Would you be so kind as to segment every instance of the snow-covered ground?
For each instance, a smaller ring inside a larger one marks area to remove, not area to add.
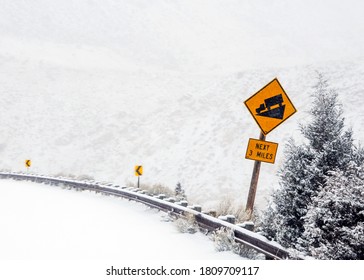
[[[231,252],[217,252],[212,241],[202,233],[188,234],[179,233],[174,222],[167,222],[168,216],[137,203],[87,192],[79,192],[28,182],[22,182],[7,180],[0,180],[0,260],[105,260],[109,259],[130,260],[237,260],[242,258]]]
[[[258,138],[260,131],[242,102],[274,78],[278,78],[297,109],[297,113],[267,136],[267,140],[280,143],[275,165],[262,164],[256,202],[259,208],[263,208],[270,191],[277,186],[276,172],[283,160],[282,155],[285,141],[292,136],[300,140],[299,123],[306,120],[310,101],[309,96],[317,71],[321,71],[338,92],[344,107],[347,124],[353,127],[355,139],[364,141],[364,113],[362,109],[364,97],[364,20],[362,14],[364,2],[359,0],[310,0],[278,1],[204,0],[178,1],[156,0],[119,1],[115,0],[95,1],[36,0],[30,1],[1,1],[0,18],[0,120],[0,168],[16,171],[24,170],[24,159],[31,159],[33,173],[90,175],[97,179],[123,184],[136,181],[133,170],[135,165],[144,165],[143,183],[161,183],[173,188],[179,180],[186,190],[189,199],[206,207],[215,207],[224,195],[234,197],[240,203],[245,203],[254,162],[244,159],[248,138]]]

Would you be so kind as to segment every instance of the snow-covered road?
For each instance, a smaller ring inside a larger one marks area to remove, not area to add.
[[[207,237],[199,233],[193,235],[180,233],[173,222],[167,222],[168,218],[164,214],[148,208],[143,205],[116,198],[99,195],[94,193],[70,191],[55,187],[27,182],[21,182],[6,180],[0,180],[0,222],[1,226],[0,237],[0,259],[4,260],[15,259],[36,260],[45,259],[49,260],[100,259],[154,260],[159,259],[179,260],[204,259],[242,259],[230,252],[219,253],[215,251],[213,242]]]

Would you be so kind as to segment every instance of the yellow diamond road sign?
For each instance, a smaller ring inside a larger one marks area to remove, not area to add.
[[[143,166],[135,166],[135,176],[142,176],[143,172]]]
[[[255,139],[250,138],[249,140],[245,158],[248,159],[254,160],[261,161],[274,164],[278,147],[278,143],[271,142]]]
[[[296,112],[296,110],[294,106],[287,95],[277,79],[275,79],[268,84],[244,102],[250,112],[260,128],[262,132],[266,135],[275,128]]]

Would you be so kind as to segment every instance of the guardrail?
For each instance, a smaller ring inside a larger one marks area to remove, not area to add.
[[[188,214],[194,216],[196,221],[200,227],[210,230],[214,230],[223,227],[231,229],[234,233],[236,242],[241,243],[265,255],[267,259],[290,259],[291,257],[289,251],[278,244],[268,240],[261,235],[222,220],[186,207],[154,197],[123,188],[117,188],[113,186],[108,186],[97,183],[61,178],[8,172],[0,172],[0,178],[6,179],[6,178],[18,180],[27,180],[40,183],[45,183],[53,185],[57,185],[62,184],[76,189],[93,191],[124,198],[136,201],[169,213],[173,213],[176,215],[184,216]]]

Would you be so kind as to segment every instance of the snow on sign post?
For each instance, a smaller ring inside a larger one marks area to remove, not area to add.
[[[250,186],[246,207],[246,211],[251,218],[253,210],[256,192],[260,169],[261,161],[274,163],[275,159],[275,155],[278,147],[277,143],[265,141],[266,135],[286,120],[296,112],[296,109],[276,77],[274,80],[269,83],[244,102],[249,111],[260,128],[260,133],[259,140],[253,139],[249,140],[248,147],[245,158],[255,160]]]

